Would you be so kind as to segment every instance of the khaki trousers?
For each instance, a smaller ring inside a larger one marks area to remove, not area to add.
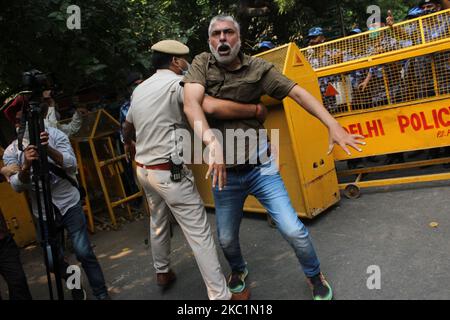
[[[170,240],[169,217],[170,210],[180,226],[193,252],[207,289],[209,300],[229,300],[232,296],[228,288],[219,261],[211,230],[203,203],[195,185],[192,172],[185,167],[182,182],[173,182],[170,178],[170,171],[160,170],[149,170],[137,166],[137,177],[146,195],[151,215],[150,224],[151,243],[154,266],[157,273],[164,273],[169,271],[170,259]]]

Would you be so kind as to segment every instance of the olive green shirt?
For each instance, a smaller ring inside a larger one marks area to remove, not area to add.
[[[216,98],[230,100],[242,103],[258,103],[263,95],[268,95],[278,100],[284,99],[289,93],[296,83],[286,77],[276,70],[274,65],[260,58],[253,57],[240,53],[241,65],[239,69],[232,71],[226,69],[216,61],[215,57],[210,53],[204,52],[195,57],[189,70],[182,81],[181,86],[185,83],[198,83],[205,87],[205,93]],[[241,129],[246,133],[257,131],[265,128],[255,119],[242,119],[230,120],[208,119],[209,124],[213,128],[220,130],[223,136],[226,159],[226,163],[230,165],[230,157],[227,153],[226,130],[232,129],[233,130]],[[233,164],[252,163],[256,163],[256,155],[258,151],[249,149],[249,138],[246,139],[245,134],[242,134],[234,139],[234,147],[235,151]],[[245,155],[240,155],[236,150],[240,142],[245,144]],[[267,151],[267,142],[265,146],[259,146],[259,154]]]

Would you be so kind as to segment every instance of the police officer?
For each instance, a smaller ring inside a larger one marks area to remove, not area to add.
[[[152,252],[157,284],[165,289],[175,281],[175,275],[170,265],[170,248],[169,209],[177,221],[192,249],[207,289],[209,300],[248,299],[248,291],[233,296],[227,286],[218,258],[203,202],[196,188],[192,173],[182,164],[178,154],[176,130],[186,127],[183,112],[183,89],[179,84],[183,75],[189,68],[188,58],[189,48],[180,42],[172,40],[163,40],[152,46],[153,53],[152,60],[156,73],[136,87],[132,95],[131,104],[124,126],[124,142],[126,153],[136,160],[138,179],[146,195],[151,212],[150,227]],[[257,118],[264,121],[266,110],[261,104],[241,104],[205,96],[204,106],[208,113],[221,117]],[[136,142],[132,140],[135,132]]]

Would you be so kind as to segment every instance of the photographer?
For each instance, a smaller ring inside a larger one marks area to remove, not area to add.
[[[72,241],[76,257],[80,261],[87,276],[94,295],[98,299],[109,299],[109,297],[105,283],[102,270],[92,249],[88,236],[85,217],[80,200],[80,193],[73,183],[77,166],[76,159],[67,135],[58,129],[46,126],[46,132],[40,132],[40,144],[47,148],[48,161],[51,168],[49,173],[51,187],[52,203],[55,211],[56,221],[59,227],[66,229]],[[23,141],[24,151],[20,151],[18,140],[13,141],[4,152],[3,159],[6,166],[15,164],[20,166],[20,171],[10,176],[10,183],[13,189],[18,192],[28,191],[35,191],[31,181],[32,161],[39,160],[38,147],[30,144],[27,130],[25,130]],[[28,98],[20,95],[5,111],[5,117],[19,128],[23,110],[28,104]],[[59,250],[58,255],[62,278],[67,279],[68,275],[66,271],[68,266],[64,260],[62,250]],[[73,298],[78,300],[87,298],[84,290],[80,288],[71,290]],[[38,218],[38,210],[35,192],[29,192],[34,215]],[[47,110],[47,104],[41,103],[41,115],[45,117]],[[39,224],[35,225],[39,230]],[[45,234],[49,231],[45,228]]]

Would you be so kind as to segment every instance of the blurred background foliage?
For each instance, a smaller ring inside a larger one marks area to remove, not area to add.
[[[279,45],[292,41],[303,47],[308,28],[315,26],[323,26],[329,39],[343,36],[355,26],[365,30],[369,15],[366,11],[370,4],[380,5],[383,18],[391,8],[397,21],[403,20],[408,10],[415,4],[416,0],[322,0],[318,1],[304,0],[245,0],[241,1],[219,0],[110,0],[106,1],[92,0],[75,1],[59,0],[11,0],[0,2],[0,98],[4,98],[20,88],[22,72],[33,68],[46,72],[52,72],[66,94],[72,94],[81,88],[97,85],[107,86],[111,91],[123,89],[125,78],[129,71],[136,70],[147,76],[153,72],[150,65],[151,54],[149,49],[153,43],[166,38],[176,39],[189,45],[193,56],[207,49],[207,31],[209,19],[220,12],[235,15],[241,23],[243,39],[243,50],[248,53],[254,53],[257,43],[267,39]],[[81,30],[69,30],[66,25],[68,6],[76,4],[81,8]]]

